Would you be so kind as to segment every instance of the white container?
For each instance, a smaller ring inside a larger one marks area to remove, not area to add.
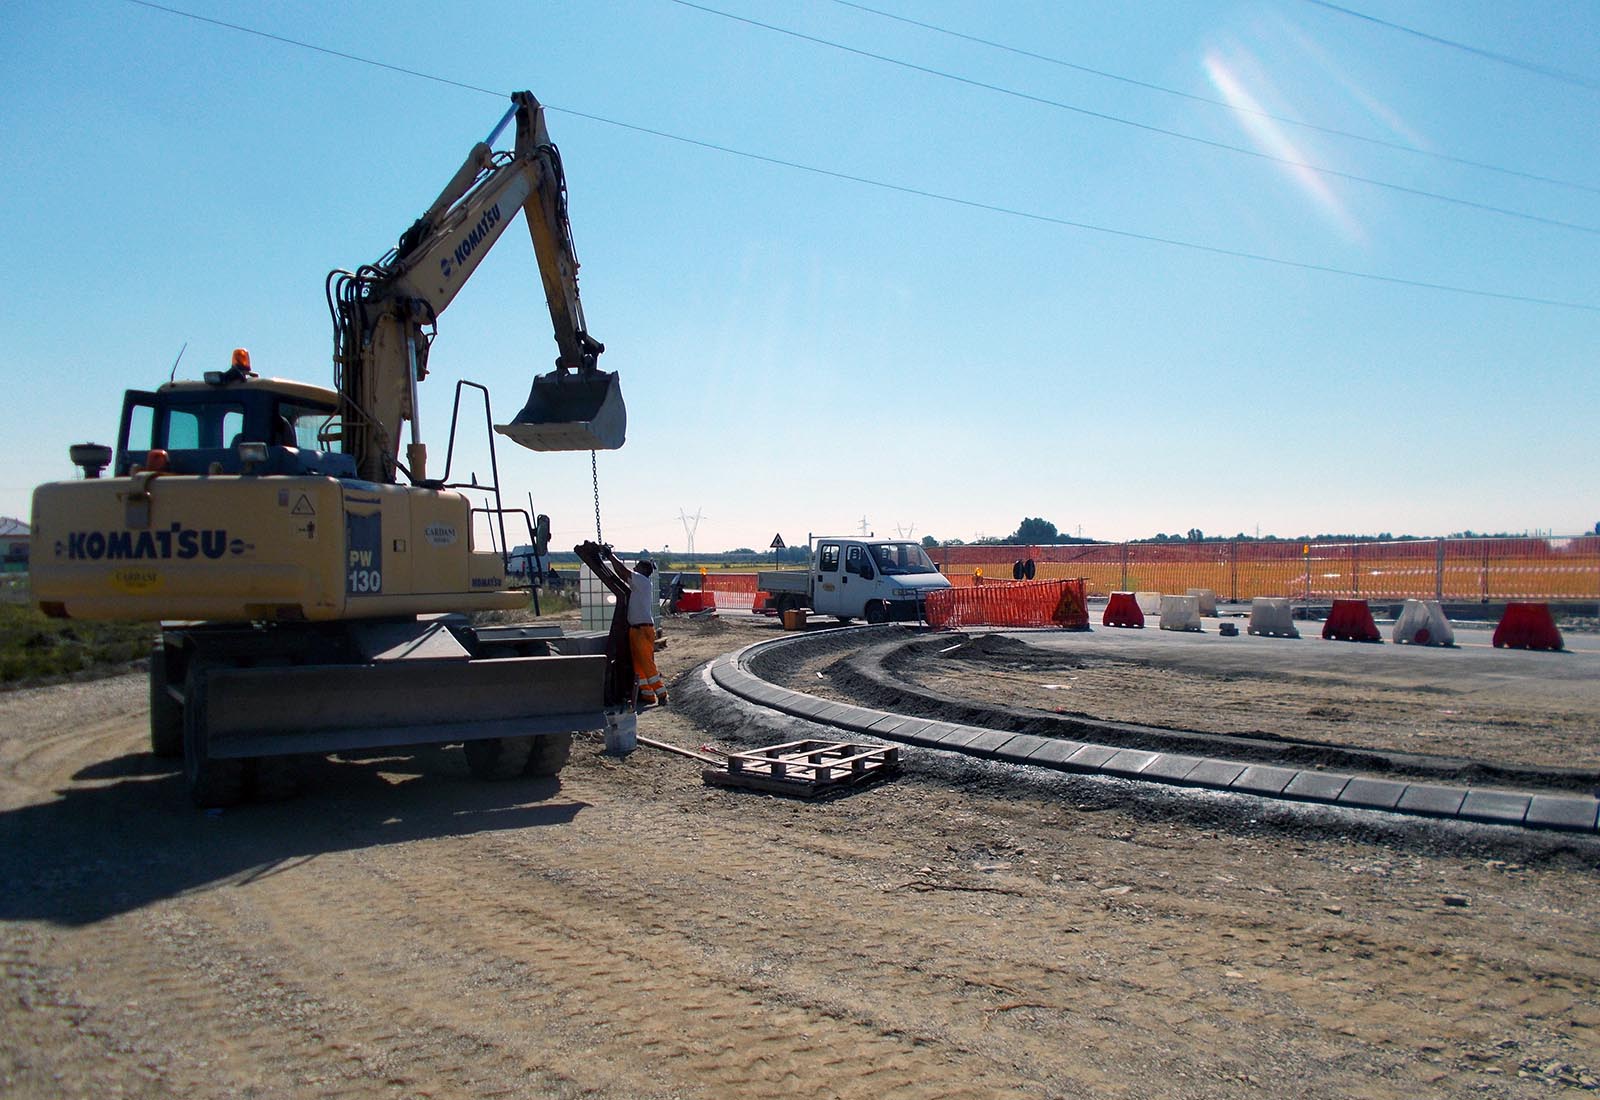
[[[1204,617],[1215,617],[1217,600],[1216,594],[1214,590],[1202,588],[1188,588],[1186,594],[1197,598],[1200,615]]]
[[[606,729],[604,735],[605,754],[615,756],[625,756],[633,752],[637,747],[637,715],[630,711],[617,713],[608,713]]]
[[[1407,599],[1393,629],[1392,639],[1394,643],[1437,646],[1454,646],[1453,629],[1446,618],[1438,601]]]
[[[1255,597],[1252,601],[1252,607],[1248,633],[1252,635],[1291,638],[1299,638],[1300,634],[1294,624],[1291,600],[1287,598],[1273,597]]]
[[[1199,612],[1199,602],[1196,596],[1162,595],[1160,602],[1160,629],[1165,630],[1200,632],[1202,628]]]

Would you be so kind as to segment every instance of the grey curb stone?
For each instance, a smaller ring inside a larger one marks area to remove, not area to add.
[[[939,744],[938,740],[930,734],[931,728],[938,724],[930,720],[918,719],[902,727],[894,734],[895,738],[917,745],[932,746]]]
[[[1270,795],[1279,795],[1298,773],[1292,769],[1266,765],[1247,765],[1240,776],[1234,780],[1229,789],[1237,792]]]
[[[918,734],[923,743],[935,747],[944,747],[955,739],[962,727],[950,723],[938,721],[933,721]]]
[[[1485,790],[1468,790],[1464,801],[1459,810],[1459,815],[1462,819],[1503,824],[1522,824],[1531,803],[1531,796],[1512,792]]]
[[[1000,748],[1014,738],[1015,734],[1008,731],[986,731],[981,732],[967,743],[964,748],[985,757],[993,757]]]
[[[1015,734],[993,753],[995,758],[1015,763],[1022,763],[1044,743],[1045,739],[1035,735],[1025,734]]]
[[[1361,808],[1389,810],[1395,809],[1406,789],[1406,784],[1388,780],[1356,777],[1350,781],[1337,799],[1338,804]]]
[[[1299,771],[1283,791],[1284,795],[1312,801],[1335,802],[1354,777],[1345,774],[1312,771]]]
[[[1192,785],[1226,789],[1245,771],[1245,765],[1227,761],[1207,758],[1203,760],[1185,776],[1185,782]]]
[[[1410,784],[1400,799],[1396,809],[1409,812],[1435,816],[1456,816],[1465,798],[1466,790],[1433,784]]]
[[[939,747],[950,749],[957,749],[964,748],[985,732],[975,727],[958,725],[940,724],[944,726],[937,734]],[[930,729],[929,736],[935,736],[934,731]]]
[[[878,735],[890,737],[898,736],[901,730],[908,728],[917,719],[891,714],[887,714],[867,727],[866,732]]]
[[[1138,776],[1158,757],[1159,753],[1130,749],[1123,749],[1116,752],[1100,769],[1102,773],[1126,777]]]
[[[1597,820],[1600,816],[1600,802],[1590,798],[1545,795],[1533,795],[1524,820],[1525,825],[1564,830],[1593,831],[1597,829]]]
[[[790,713],[814,719],[824,711],[835,705],[826,700],[803,696],[799,698],[790,698],[785,700],[782,708]]]
[[[1085,743],[1081,748],[1065,761],[1066,766],[1074,770],[1097,771],[1119,751],[1109,747]]]
[[[1045,743],[1029,755],[1028,762],[1034,764],[1045,764],[1051,766],[1059,766],[1083,748],[1083,743],[1069,740],[1044,738]]]
[[[1465,788],[1373,778],[1123,748],[967,726],[889,713],[819,698],[766,682],[747,670],[751,650],[801,640],[788,637],[775,642],[756,643],[735,654],[720,656],[704,666],[703,676],[717,686],[749,701],[799,718],[914,744],[1072,771],[1151,780],[1272,797],[1286,797],[1353,808],[1385,810],[1487,823],[1592,833],[1600,831],[1600,798]]]
[[[1202,758],[1179,754],[1161,753],[1140,772],[1142,778],[1178,783],[1184,782],[1189,773],[1202,763]]]

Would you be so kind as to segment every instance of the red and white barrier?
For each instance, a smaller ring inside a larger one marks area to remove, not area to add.
[[[1133,592],[1122,591],[1111,593],[1102,620],[1103,625],[1109,627],[1144,628],[1145,617],[1136,600]]]
[[[1495,630],[1492,641],[1495,648],[1517,648],[1558,652],[1564,648],[1564,641],[1547,603],[1528,603],[1514,602],[1507,604],[1505,611]]]
[[[1329,640],[1339,640],[1376,643],[1381,644],[1383,639],[1377,628],[1367,601],[1351,599],[1335,599],[1332,604],[1329,616],[1322,629],[1322,638]]]
[[[1394,643],[1448,647],[1454,645],[1453,629],[1444,614],[1438,601],[1406,600],[1391,635]]]

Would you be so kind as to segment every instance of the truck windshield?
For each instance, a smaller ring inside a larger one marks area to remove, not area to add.
[[[907,542],[875,545],[872,549],[873,558],[881,573],[888,575],[930,574],[938,571],[919,544]]]

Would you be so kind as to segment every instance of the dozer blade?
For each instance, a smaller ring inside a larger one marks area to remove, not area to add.
[[[359,665],[318,665],[214,669],[206,676],[202,690],[209,756],[220,758],[316,753],[603,729],[606,658],[598,655],[463,660],[426,658],[376,661]]]
[[[557,371],[535,377],[527,404],[509,424],[495,426],[495,430],[523,446],[536,451],[576,451],[620,448],[624,442],[626,427],[626,411],[616,373],[596,370],[577,370],[566,372]]]

